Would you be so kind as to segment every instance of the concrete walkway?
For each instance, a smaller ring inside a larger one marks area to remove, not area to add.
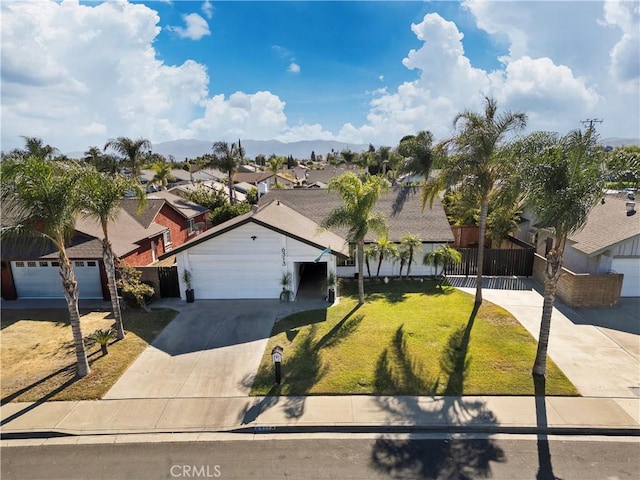
[[[629,398],[640,398],[640,299],[622,299],[622,307],[608,308],[572,309],[558,301],[553,311],[548,354],[575,386],[583,396]],[[538,290],[539,286],[532,281],[520,279],[529,289],[519,290],[483,289],[483,298],[508,310],[537,340],[542,312],[543,297]],[[460,288],[471,294],[475,294],[475,288]]]

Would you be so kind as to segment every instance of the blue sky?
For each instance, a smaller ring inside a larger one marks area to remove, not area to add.
[[[2,1],[2,150],[21,145],[20,135],[37,136],[65,151],[81,151],[115,136],[145,137],[154,142],[190,138],[214,141],[239,138],[291,141],[317,138],[395,146],[402,136],[427,128],[438,138],[451,134],[451,120],[463,109],[480,109],[484,95],[494,96],[501,107],[529,113],[529,130],[567,131],[580,126],[580,119],[602,118],[602,136],[639,137],[639,8],[637,2],[600,1],[578,2],[507,2],[466,0],[462,2],[214,2],[206,1],[102,2]]]

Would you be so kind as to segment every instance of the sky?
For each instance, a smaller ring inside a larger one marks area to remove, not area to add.
[[[291,141],[325,139],[352,143],[396,146],[403,136],[429,129],[438,140],[452,134],[455,114],[468,110],[481,112],[485,95],[496,99],[500,109],[528,113],[526,133],[542,130],[564,133],[582,127],[581,120],[595,119],[601,137],[640,137],[640,3],[615,1],[463,1],[385,2],[325,1],[319,2],[118,1],[96,2],[29,0],[2,0],[1,5],[1,149],[5,151],[25,145],[21,136],[36,136],[63,152],[82,151],[116,137],[145,138],[155,143],[177,139],[228,140],[242,139]]]

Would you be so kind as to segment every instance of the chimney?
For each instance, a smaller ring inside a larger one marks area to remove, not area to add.
[[[629,202],[626,202],[626,212],[627,216],[631,216],[635,214],[636,213],[635,208],[635,202]]]

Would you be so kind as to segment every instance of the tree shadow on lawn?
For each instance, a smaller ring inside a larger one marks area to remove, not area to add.
[[[363,315],[353,315],[361,306],[357,305],[348,313],[328,332],[317,341],[315,339],[318,327],[316,322],[309,322],[311,326],[305,337],[297,347],[293,355],[288,356],[285,350],[284,355],[284,361],[282,365],[282,386],[272,386],[267,395],[273,394],[280,395],[284,385],[289,387],[284,409],[287,418],[299,418],[304,412],[305,396],[318,381],[326,375],[328,367],[322,364],[320,353],[322,348],[330,348],[336,345],[353,334],[364,317]],[[270,364],[266,368],[263,363],[253,380],[253,387],[265,387],[272,384],[275,380],[274,367]],[[262,411],[276,404],[277,400],[273,403],[269,403]],[[280,330],[288,333],[290,331],[285,328]],[[249,378],[243,381],[248,382]]]
[[[446,283],[443,288],[438,287],[438,282],[432,279],[422,279],[394,279],[387,284],[374,279],[365,286],[367,301],[384,300],[390,303],[399,303],[407,300],[407,295],[412,293],[433,296],[448,295],[454,292],[455,288],[448,288]],[[355,291],[351,295],[358,295]]]
[[[447,396],[428,399],[412,396],[397,396],[403,392],[422,392],[426,395],[435,395],[439,385],[439,378],[424,378],[421,366],[414,361],[407,350],[402,326],[395,333],[389,347],[380,355],[376,372],[376,391],[395,393],[394,397],[376,397],[376,403],[388,412],[390,423],[441,425],[442,427],[470,425],[488,425],[496,423],[495,415],[486,409],[484,402],[477,400],[467,400],[459,396]],[[459,438],[424,440],[416,439],[413,433],[408,439],[399,440],[382,437],[377,439],[372,449],[371,462],[376,469],[388,475],[404,478],[432,478],[465,479],[490,476],[491,470],[490,462],[504,462],[504,452],[490,439],[471,439]],[[442,373],[448,377],[445,389],[446,395],[461,395],[465,374],[469,364],[467,353],[470,334],[478,309],[474,307],[466,326],[458,328],[451,336],[440,359]],[[394,366],[390,365],[390,357],[395,359]]]

